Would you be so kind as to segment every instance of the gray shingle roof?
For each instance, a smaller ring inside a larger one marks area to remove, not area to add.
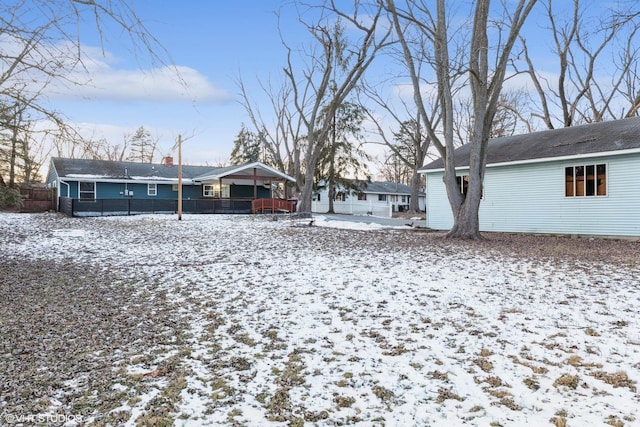
[[[498,138],[489,141],[487,155],[487,165],[531,160],[563,157],[580,156],[592,154],[640,148],[640,118],[629,118],[627,119],[602,122],[590,124]],[[470,144],[465,144],[454,151],[454,158],[456,167],[469,165]],[[444,168],[442,159],[438,159],[421,168],[420,171],[425,171]]]
[[[159,164],[97,160],[56,158],[52,158],[52,162],[57,172],[59,177],[71,177],[81,175],[90,175],[99,176],[104,178],[117,179],[147,178],[174,179],[178,179],[178,165],[170,166]],[[182,170],[184,179],[190,179],[214,171],[219,168],[208,166],[195,166],[183,165]]]
[[[385,181],[373,181],[369,182],[362,180],[352,180],[359,185],[363,193],[378,194],[386,194],[407,195],[411,195],[411,187],[405,184]],[[424,192],[420,192],[420,194],[424,194]]]
[[[366,193],[383,194],[402,194],[411,195],[411,188],[405,184],[390,182],[374,181],[369,183],[368,183],[363,191]]]

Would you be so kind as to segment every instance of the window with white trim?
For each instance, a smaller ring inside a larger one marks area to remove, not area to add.
[[[95,182],[79,182],[79,199],[82,201],[94,201],[96,196],[96,186]]]
[[[606,164],[592,164],[590,165],[570,166],[565,168],[565,197],[582,197],[607,196],[607,169]]]
[[[157,196],[157,184],[153,183],[149,183],[148,185],[147,183],[147,192],[148,196]]]
[[[387,201],[387,195],[385,194],[379,194],[378,197],[378,201]]]
[[[211,184],[204,184],[203,187],[203,197],[224,198],[229,198],[229,185]]]
[[[361,201],[365,201],[367,200],[366,193],[360,193],[362,192],[358,193],[357,194],[357,200]]]

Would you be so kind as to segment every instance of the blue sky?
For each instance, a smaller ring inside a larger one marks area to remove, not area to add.
[[[181,86],[175,74],[148,62],[144,56],[134,56],[129,38],[119,29],[105,28],[102,49],[92,21],[81,27],[81,40],[93,61],[87,61],[90,81],[88,85],[61,90],[51,98],[52,104],[81,128],[85,137],[104,138],[116,145],[142,125],[156,137],[162,156],[170,153],[179,133],[188,139],[183,148],[184,162],[192,164],[216,164],[227,161],[233,147],[233,141],[244,122],[251,128],[245,109],[240,103],[238,80],[241,75],[250,96],[258,98],[264,95],[257,80],[280,79],[286,58],[279,32],[276,11],[282,11],[280,26],[286,32],[285,39],[293,46],[299,46],[309,33],[299,25],[297,14],[291,0],[190,0],[185,2],[157,0],[130,0],[131,4],[148,29],[167,51],[188,87]],[[551,60],[547,73],[553,73],[557,58],[548,53],[549,43],[534,37],[529,39],[529,47],[539,54],[538,64]],[[529,31],[539,31],[543,25],[548,25],[543,17],[533,14],[527,24]],[[545,10],[538,3],[537,14]],[[523,84],[513,79],[509,84]],[[570,2],[560,3],[568,7]],[[602,4],[594,1],[593,6]]]
[[[167,51],[188,86],[182,86],[174,74],[155,65],[142,56],[136,57],[127,36],[119,30],[105,28],[103,52],[91,22],[81,29],[81,41],[94,61],[88,61],[91,81],[85,86],[59,90],[51,99],[52,104],[66,115],[70,121],[80,125],[85,137],[104,138],[114,143],[121,143],[125,135],[144,125],[157,140],[163,154],[168,154],[179,133],[190,139],[184,145],[183,154],[185,163],[218,163],[228,159],[236,136],[243,122],[249,124],[245,109],[239,102],[237,81],[241,75],[247,86],[257,91],[257,79],[277,74],[286,59],[278,31],[278,22],[275,12],[283,2],[278,0],[205,1],[201,0],[184,2],[149,0],[137,0],[131,4],[145,25]]]

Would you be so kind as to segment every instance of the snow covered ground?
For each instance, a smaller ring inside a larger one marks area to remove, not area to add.
[[[317,218],[314,226],[268,216],[186,215],[181,222],[172,215],[89,218],[69,218],[52,214],[0,214],[0,251],[5,263],[23,260],[54,262],[59,273],[73,264],[96,276],[96,305],[121,298],[129,302],[105,316],[120,319],[140,301],[139,323],[133,339],[96,348],[93,358],[108,357],[112,367],[107,384],[88,381],[86,371],[58,373],[56,365],[45,368],[55,378],[32,397],[47,402],[47,411],[82,416],[83,423],[101,425],[210,425],[283,426],[319,425],[416,426],[640,425],[638,383],[640,379],[640,276],[638,243],[547,237],[499,236],[487,242],[451,242],[436,233]],[[24,409],[8,397],[13,387],[24,387],[30,380],[13,372],[3,385],[6,395],[0,395],[0,423]],[[169,338],[144,341],[145,325],[156,317]],[[5,341],[0,343],[1,363],[20,363]],[[10,294],[16,283],[4,278],[0,291]],[[106,285],[101,272],[112,278]]]

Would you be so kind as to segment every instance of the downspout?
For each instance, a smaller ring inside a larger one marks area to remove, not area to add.
[[[69,198],[70,190],[70,185],[62,180],[63,179],[58,179],[58,183],[56,205],[56,211],[59,212],[60,210],[59,204],[59,200],[61,196],[61,184],[62,184],[66,185],[67,189],[67,196],[65,197]]]

